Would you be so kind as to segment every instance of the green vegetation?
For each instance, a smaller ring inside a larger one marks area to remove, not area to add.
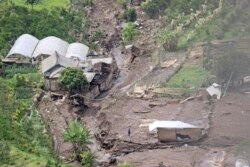
[[[104,32],[100,30],[93,32],[93,41],[97,41],[104,37]]]
[[[230,78],[230,75],[232,75],[232,81],[239,79],[241,79],[249,73],[250,69],[249,65],[250,61],[250,59],[246,54],[236,51],[230,50],[218,59],[214,68],[216,72],[215,72],[218,79],[219,80],[221,80],[225,82]]]
[[[175,88],[180,89],[184,88],[185,89],[187,94],[195,92],[203,85],[205,80],[208,76],[208,73],[203,69],[198,67],[194,67],[190,66],[191,67],[184,67],[167,82],[164,86],[164,87],[171,88]]]
[[[96,163],[96,157],[95,153],[92,152],[88,150],[88,151],[83,152],[81,155],[82,161],[82,165],[83,163],[84,167],[95,167]]]
[[[8,162],[10,158],[10,148],[9,144],[5,141],[0,140],[0,165],[3,164],[9,163]]]
[[[78,12],[73,11],[69,12],[67,10],[58,8],[57,9],[53,9],[49,11],[44,9],[37,11],[38,10],[31,11],[24,7],[12,5],[8,5],[5,3],[0,3],[0,26],[1,24],[0,31],[0,55],[5,56],[8,52],[10,48],[18,37],[24,33],[28,33],[33,35],[39,39],[49,36],[55,36],[63,39],[69,42],[73,42],[77,40],[76,39],[77,34],[82,33],[86,36],[87,28],[87,22],[84,16]],[[84,37],[81,39],[79,40],[84,40]]]
[[[74,145],[74,157],[79,160],[79,157],[81,162],[85,167],[94,167],[96,163],[96,158],[95,153],[91,152],[88,147],[91,142],[91,136],[89,130],[83,125],[75,120],[70,123],[68,128],[65,131],[63,135],[65,143],[66,142],[72,142]]]
[[[50,159],[53,159],[53,161],[58,162],[51,149],[52,147],[49,136],[47,132],[44,124],[41,117],[34,107],[32,100],[34,93],[34,89],[38,87],[42,79],[40,73],[36,67],[29,67],[32,73],[28,73],[25,67],[19,67],[15,65],[14,67],[9,66],[7,67],[8,71],[8,78],[0,78],[0,142],[0,147],[1,151],[0,154],[5,154],[6,156],[1,159],[0,162],[2,166],[45,166]],[[13,71],[17,71],[16,75],[12,76],[11,69],[13,69]]]
[[[86,127],[79,123],[80,122],[74,121],[70,123],[68,128],[65,131],[63,135],[65,143],[66,142],[70,141],[75,144],[78,149],[79,147],[81,151],[83,150],[87,150],[88,143],[89,144],[91,144],[90,138],[91,140],[90,134]]]
[[[81,69],[75,68],[65,68],[67,69],[63,70],[59,79],[59,83],[63,85],[65,87],[71,91],[77,91],[86,89],[89,85],[89,84],[86,77]]]
[[[123,163],[118,165],[118,167],[135,167],[135,166],[126,162]]]
[[[195,88],[199,88],[202,86],[203,82],[207,75],[207,73],[204,69],[196,67],[191,67],[192,66],[188,67],[183,67],[175,76],[171,78],[167,84],[168,87],[177,88],[188,88],[186,89]]]
[[[70,0],[70,2],[71,6],[75,9],[79,9],[83,8],[87,6],[92,6],[93,4],[93,0]]]
[[[66,9],[68,8],[70,4],[69,0],[39,0],[34,6],[34,10],[40,10],[44,9],[51,10],[54,8],[62,8]],[[9,0],[10,3],[14,3],[16,5],[20,6],[27,7],[27,4],[25,0]],[[36,0],[27,0],[30,1],[38,1]]]
[[[185,48],[194,42],[212,39],[214,39],[214,35],[212,35],[215,28],[211,26],[215,19],[222,9],[222,5],[220,1],[216,0],[185,0],[181,1],[171,0],[146,0],[142,5],[144,10],[150,17],[155,18],[159,16],[159,15],[163,15],[167,26],[164,27],[159,33],[158,38],[160,43],[163,44],[164,48],[169,51],[174,51],[178,48]],[[207,30],[211,28],[213,30]]]
[[[151,18],[155,18],[156,17],[165,10],[168,6],[170,2],[170,0],[149,0],[145,1],[142,5],[142,6],[144,10]],[[181,4],[179,1],[177,2]]]
[[[137,17],[137,14],[135,9],[134,8],[130,8],[126,10],[125,11],[123,15],[123,18],[129,22],[133,22],[136,21]]]
[[[2,164],[3,167],[12,167],[19,166],[32,167],[36,166],[39,167],[43,167],[45,166],[47,162],[46,158],[38,156],[22,151],[16,147],[12,145],[11,147],[10,145],[9,162],[7,163]]]
[[[122,38],[124,43],[127,44],[133,41],[136,36],[139,35],[139,32],[135,26],[136,25],[131,24],[133,23],[128,23],[127,27],[125,27],[122,31]]]
[[[230,39],[236,37],[243,37],[249,34],[250,30],[250,23],[249,25],[250,16],[249,12],[250,7],[250,3],[246,0],[238,1],[234,3],[232,1],[228,1],[208,0],[206,3],[205,0],[184,0],[180,2],[174,0],[164,1],[165,5],[158,6],[158,1],[148,0],[143,5],[145,11],[150,15],[157,16],[160,14],[164,16],[167,26],[160,31],[158,36],[159,42],[163,44],[165,49],[170,51],[174,50],[170,47],[165,47],[170,45],[169,43],[175,44],[175,40],[178,49],[184,49],[196,42],[204,42],[213,40],[218,39]]]
[[[30,4],[32,8],[33,11],[33,7],[34,5],[39,3],[41,1],[39,0],[26,0],[26,4]]]

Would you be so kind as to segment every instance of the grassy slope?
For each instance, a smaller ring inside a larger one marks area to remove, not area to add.
[[[201,68],[200,67],[186,66],[187,67],[182,67],[182,69],[178,72],[166,83],[165,83],[162,85],[165,92],[165,94],[178,97],[184,95],[190,95],[194,93],[203,85],[205,81],[208,76],[208,72]]]
[[[70,3],[69,0],[40,0],[40,2],[38,4],[34,5],[34,9],[39,10],[44,8],[49,9],[56,7],[68,8]],[[12,1],[17,5],[24,6],[29,6],[30,9],[31,7],[31,5],[27,5],[25,2],[25,0],[16,0]]]
[[[35,167],[33,166],[40,167],[44,167],[46,165],[47,161],[48,160],[42,157],[39,157],[33,154],[30,154],[26,152],[22,151],[14,146],[11,146],[11,150],[10,154],[11,158],[10,160],[10,164],[6,165],[6,167],[8,166],[9,167],[23,166],[28,167]],[[5,165],[2,166],[5,167]]]

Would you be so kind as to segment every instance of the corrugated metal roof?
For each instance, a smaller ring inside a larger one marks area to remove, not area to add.
[[[9,52],[7,56],[7,58],[12,56],[14,54],[19,54],[24,56],[27,57],[31,58],[34,51],[39,41],[37,38],[29,34],[24,34],[20,36],[15,42],[13,46]]]
[[[79,59],[81,61],[86,61],[87,56],[89,49],[89,47],[83,44],[79,43],[74,43],[70,44],[66,53],[66,57],[74,59],[75,58]]]
[[[37,46],[33,54],[34,59],[35,58],[40,55],[42,54],[49,55],[53,55],[55,51],[59,54],[65,56],[63,55],[67,55],[66,54],[69,44],[65,41],[59,38],[53,36],[47,37],[41,40],[40,41]]]
[[[199,127],[189,124],[179,121],[157,121],[153,122],[153,123],[149,125],[149,131],[151,132],[158,128],[174,129],[178,129],[193,128],[199,128]]]
[[[70,59],[63,56],[62,56],[56,52],[55,53],[44,60],[42,62],[42,72],[45,73],[54,67],[58,65],[62,67],[66,67],[64,68],[71,67],[78,67],[78,62],[76,62]]]

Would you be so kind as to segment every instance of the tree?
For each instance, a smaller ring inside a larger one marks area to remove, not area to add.
[[[86,77],[81,69],[75,68],[67,68],[63,70],[59,79],[59,83],[61,84],[71,91],[74,90],[82,90],[89,86],[89,84]]]
[[[75,148],[80,155],[81,150],[82,151],[87,151],[88,149],[88,145],[91,144],[91,138],[90,133],[87,128],[80,123],[75,120],[69,124],[69,127],[65,130],[63,134],[64,140],[66,142],[70,141],[71,142],[75,145]]]
[[[135,25],[131,24],[133,23],[128,23],[127,27],[125,27],[122,31],[122,38],[124,42],[124,43],[128,43],[133,41],[136,36],[139,35],[139,31],[136,29]]]
[[[34,4],[40,3],[38,2],[41,0],[26,0],[26,3],[31,5],[32,7],[32,11],[33,9]]]
[[[232,81],[243,78],[245,74],[246,75],[249,74],[249,67],[250,59],[247,55],[243,53],[238,51],[234,51],[230,50],[224,55],[219,58],[216,64],[216,69],[215,67],[216,73],[216,75],[219,80],[226,81],[228,80],[231,74],[232,74]]]

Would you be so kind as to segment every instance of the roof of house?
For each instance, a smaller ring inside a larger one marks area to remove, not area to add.
[[[113,60],[111,57],[107,57],[109,58],[95,58],[88,60],[90,61],[92,65],[99,63],[112,64]]]
[[[76,62],[70,59],[63,56],[62,56],[56,52],[53,53],[55,54],[53,54],[47,58],[42,61],[42,72],[45,73],[47,72],[54,67],[58,65],[62,67],[66,67],[64,68],[71,67],[78,67],[78,62]]]
[[[199,127],[189,124],[179,121],[157,121],[153,122],[153,123],[149,125],[149,131],[151,132],[158,128],[174,129],[179,129],[194,128],[199,128]]]
[[[31,58],[35,48],[36,48],[37,45],[39,41],[37,38],[29,34],[24,34],[20,36],[15,42],[15,43],[9,52],[7,56],[7,58],[14,54],[19,54],[23,56]]]
[[[84,73],[86,77],[88,82],[91,82],[94,78],[96,74],[97,73],[91,72],[84,72]]]
[[[49,36],[41,40],[40,41],[37,46],[33,54],[34,59],[35,58],[40,55],[42,54],[49,55],[53,55],[55,51],[59,54],[62,55],[66,55],[66,54],[69,44],[65,41],[59,38],[53,36]]]
[[[89,49],[89,47],[83,44],[79,43],[74,43],[70,44],[66,53],[66,57],[71,58],[76,58],[80,60],[80,61],[84,61],[86,60]]]

